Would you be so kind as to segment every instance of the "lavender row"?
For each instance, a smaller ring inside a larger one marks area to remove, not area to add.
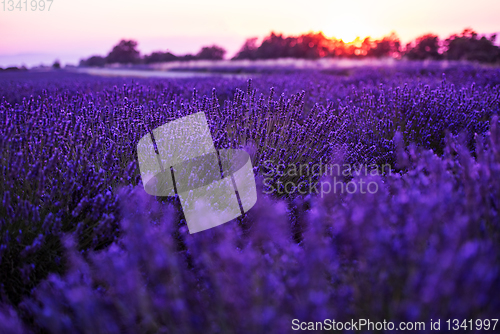
[[[471,177],[452,169],[454,178],[449,185],[442,185],[444,172],[434,179],[419,180],[432,166],[415,166],[398,160],[398,148],[418,147],[432,150],[445,160],[434,159],[436,165],[450,164],[456,154],[445,155],[454,144],[445,145],[447,133],[449,142],[460,135],[464,157],[471,152],[480,159],[475,136],[488,134],[490,118],[499,113],[500,94],[498,70],[463,66],[446,70],[446,79],[442,78],[440,68],[371,69],[351,70],[350,76],[313,72],[278,73],[260,76],[250,82],[227,78],[172,80],[148,80],[102,79],[72,74],[34,75],[26,77],[0,76],[3,98],[0,104],[1,152],[0,219],[0,300],[16,305],[50,273],[62,273],[70,260],[63,251],[62,240],[64,234],[72,234],[77,251],[85,257],[114,243],[121,243],[123,212],[119,210],[118,189],[122,186],[141,187],[136,162],[135,144],[147,131],[174,119],[200,111],[205,112],[217,148],[243,148],[250,152],[256,176],[262,175],[265,163],[274,165],[308,164],[331,161],[333,152],[342,152],[342,163],[389,164],[408,177],[409,186],[386,177],[379,187],[387,191],[370,198],[380,198],[380,202],[367,217],[375,217],[383,212],[401,216],[403,226],[393,230],[401,234],[407,223],[404,216],[417,216],[425,212],[419,205],[408,211],[392,204],[394,192],[414,193],[417,201],[448,208],[446,212],[459,212],[464,203],[444,202],[438,196],[421,198],[423,191],[446,192],[432,187],[446,187],[460,194],[465,186],[471,187]],[[294,242],[306,239],[306,227],[316,220],[311,215],[318,210],[327,210],[319,221],[328,222],[327,216],[358,215],[367,198],[347,198],[324,200],[297,198],[285,195],[288,208],[270,221],[282,219],[293,235]],[[492,236],[497,235],[493,180],[496,161],[487,162],[488,188],[480,188],[481,196],[473,192],[466,199],[479,198],[476,209],[463,213],[470,216],[471,226],[487,221]],[[496,144],[486,141],[484,159],[494,157]],[[263,219],[257,216],[240,223],[245,231]],[[195,246],[178,236],[175,241],[190,253]],[[373,238],[373,245],[355,252],[376,252],[379,246]],[[353,233],[351,240],[363,230],[346,226],[345,233]],[[413,218],[428,222],[441,219],[431,213],[428,218]],[[276,174],[271,182],[274,186],[284,179]],[[255,214],[265,214],[271,209],[255,208]],[[177,212],[173,224],[183,227]],[[295,183],[317,181],[288,178]],[[433,184],[427,191],[419,182]],[[421,157],[412,157],[422,164]],[[478,159],[474,166],[482,166]],[[335,210],[326,209],[335,204]]]
[[[430,320],[463,319],[489,319],[497,317],[500,306],[496,293],[500,287],[498,197],[500,186],[496,176],[500,165],[500,124],[495,116],[489,135],[476,137],[476,159],[469,153],[463,138],[447,137],[443,157],[414,145],[405,147],[400,134],[396,134],[397,164],[408,171],[384,177],[367,177],[369,181],[378,183],[381,191],[369,196],[358,193],[344,195],[332,194],[326,197],[298,198],[294,201],[303,229],[303,240],[297,244],[292,237],[289,218],[293,207],[286,203],[261,196],[257,204],[242,221],[247,227],[245,232],[234,222],[191,236],[183,226],[179,232],[188,249],[179,253],[175,236],[178,230],[173,207],[156,202],[140,188],[126,187],[119,194],[122,211],[123,237],[102,252],[91,252],[86,260],[77,252],[74,237],[65,237],[64,243],[68,257],[68,272],[63,276],[53,274],[36,288],[32,295],[21,303],[18,312],[4,306],[0,328],[14,332],[45,330],[51,333],[135,333],[139,332],[212,333],[235,333],[290,332],[294,318],[306,322],[322,322],[326,319],[334,319],[338,322],[354,319],[369,319],[374,322],[386,320],[397,324],[410,321],[423,321],[428,331]],[[33,320],[30,325],[21,323],[22,316]]]

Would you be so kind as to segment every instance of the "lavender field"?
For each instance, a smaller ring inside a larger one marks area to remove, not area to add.
[[[446,319],[474,320],[467,332],[493,332],[493,324],[476,326],[475,319],[500,319],[500,68],[461,63],[444,67],[436,64],[402,62],[395,66],[363,67],[321,70],[262,70],[250,80],[220,76],[176,79],[118,78],[100,77],[63,71],[0,73],[0,333],[291,333],[293,318],[306,322],[361,319],[399,323],[412,321],[428,322],[441,319],[441,331],[446,331]],[[201,111],[205,112],[216,148],[240,148],[250,153],[258,189],[258,203],[241,218],[194,235],[189,233],[177,198],[152,197],[144,192],[137,161],[136,143],[149,131],[172,120]],[[312,178],[269,172],[278,165],[310,165],[321,162],[344,165],[391,166],[386,171],[364,175],[316,175]],[[376,193],[349,192],[320,194],[277,191],[267,195],[266,184],[280,189],[285,182],[322,182],[334,179],[343,183],[365,181],[377,185]]]

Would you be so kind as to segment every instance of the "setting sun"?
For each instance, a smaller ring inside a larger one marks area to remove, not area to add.
[[[373,28],[368,25],[353,19],[345,19],[345,20],[333,22],[322,30],[326,37],[332,37],[338,39],[342,39],[343,42],[348,43],[352,42],[358,37],[362,39],[368,36],[379,37],[373,30]]]

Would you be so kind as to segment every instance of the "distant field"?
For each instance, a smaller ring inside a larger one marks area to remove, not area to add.
[[[248,78],[248,74],[266,74],[278,72],[308,70],[323,71],[347,76],[349,69],[354,69],[366,67],[373,68],[381,67],[386,68],[406,69],[410,68],[442,70],[459,66],[472,66],[478,68],[487,68],[493,66],[476,64],[468,62],[448,61],[398,61],[393,58],[379,59],[340,59],[324,58],[317,60],[283,58],[279,59],[259,60],[206,60],[176,61],[146,65],[109,65],[104,68],[78,68],[73,70],[82,73],[107,76],[120,76],[176,78],[183,78],[191,76],[204,76],[208,74],[240,74],[244,78]]]

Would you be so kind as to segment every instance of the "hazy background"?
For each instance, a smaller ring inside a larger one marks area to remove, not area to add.
[[[107,0],[54,0],[50,10],[31,12],[28,1],[28,11],[4,11],[0,3],[0,67],[17,65],[35,66],[41,64],[50,65],[57,58],[64,64],[78,64],[79,59],[96,54],[106,55],[121,38],[138,40],[141,54],[159,50],[164,51],[168,50],[176,54],[194,53],[204,45],[218,44],[228,51],[226,58],[232,57],[249,37],[263,38],[271,31],[288,35],[322,31],[328,37],[342,38],[346,42],[352,41],[356,36],[378,38],[395,31],[404,43],[431,31],[443,38],[453,33],[459,33],[467,26],[482,34],[500,33],[500,1],[496,0],[421,0],[417,1],[373,0],[340,1],[336,0],[276,0],[253,0],[248,2],[229,0],[194,0],[174,1],[148,0],[139,1]]]

